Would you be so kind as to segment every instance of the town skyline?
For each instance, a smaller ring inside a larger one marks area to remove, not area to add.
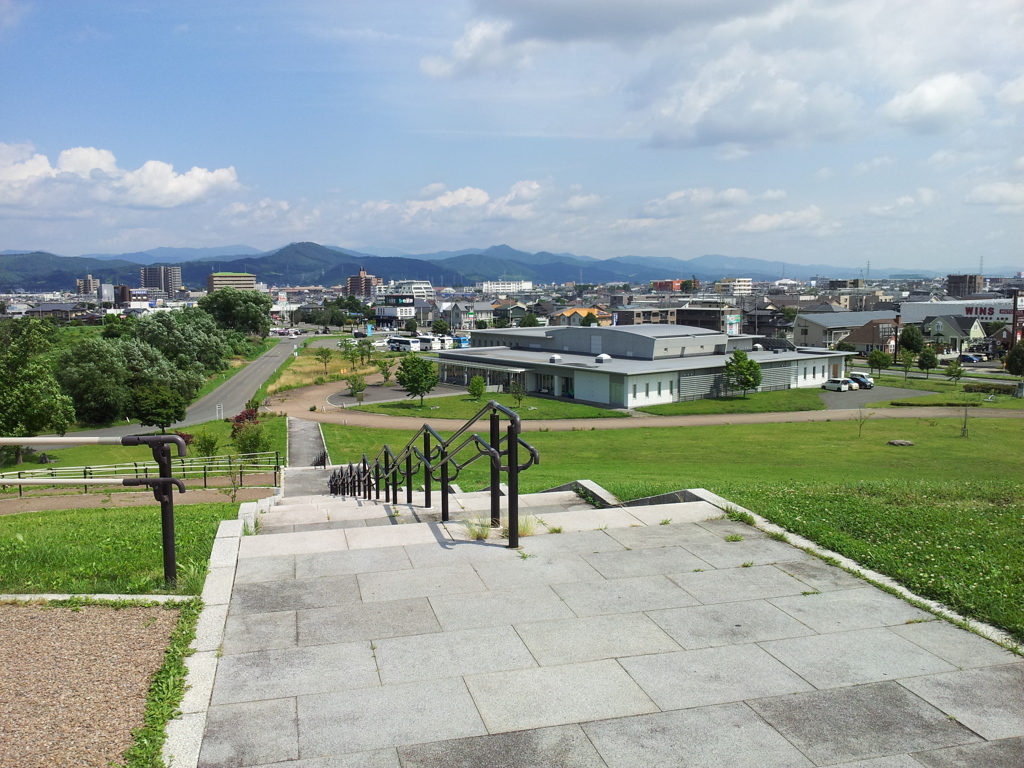
[[[1024,149],[1019,133],[1024,94],[1024,58],[1019,45],[1024,17],[1018,0],[994,0],[964,14],[962,4],[940,0],[898,6],[877,2],[731,2],[711,6],[680,0],[509,2],[505,0],[447,0],[427,6],[396,0],[356,8],[321,2],[251,4],[242,9],[159,2],[52,5],[3,0],[0,9],[0,101],[6,105],[0,139],[0,250],[40,250],[63,255],[132,253],[162,247],[212,247],[243,242],[264,252],[291,242],[310,241],[387,255],[470,249],[504,242],[524,251],[567,252],[602,259],[632,255],[687,260],[707,254],[849,268],[880,267],[974,273],[984,264],[1022,271],[1019,244],[1024,237]]]

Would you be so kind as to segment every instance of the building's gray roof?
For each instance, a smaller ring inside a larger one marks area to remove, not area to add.
[[[801,323],[805,321],[816,324],[826,329],[843,328],[855,328],[873,320],[895,319],[897,312],[892,310],[872,311],[829,313],[804,314],[799,315],[796,322]]]

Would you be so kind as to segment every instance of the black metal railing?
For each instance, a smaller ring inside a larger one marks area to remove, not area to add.
[[[364,454],[360,461],[336,468],[327,482],[330,494],[380,500],[382,488],[385,503],[399,503],[399,484],[404,484],[406,503],[413,504],[413,478],[423,471],[424,507],[432,507],[433,484],[438,482],[441,499],[441,520],[449,521],[449,498],[451,485],[465,468],[486,457],[490,464],[490,521],[492,527],[500,527],[501,474],[505,472],[507,479],[508,548],[518,549],[518,514],[519,474],[540,461],[539,452],[521,438],[521,422],[518,414],[495,401],[490,401],[448,439],[444,438],[428,424],[424,424],[398,453],[385,444],[372,460]],[[470,431],[486,415],[489,419],[488,439]],[[528,458],[523,464],[518,461],[520,446],[527,452]],[[509,420],[506,431],[502,435],[501,422],[503,416]]]

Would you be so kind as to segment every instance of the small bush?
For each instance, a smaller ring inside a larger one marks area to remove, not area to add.
[[[992,383],[978,383],[970,382],[962,384],[964,393],[975,393],[998,394],[1014,395],[1016,392],[1016,384]]]
[[[192,442],[193,451],[197,456],[208,457],[216,455],[219,443],[218,436],[205,429],[200,429],[194,434]]]
[[[182,438],[186,446],[191,446],[194,438],[193,434],[176,431],[175,430],[174,434]]]
[[[269,434],[267,434],[261,425],[257,423],[252,423],[243,426],[234,437],[235,446],[240,454],[249,454],[265,452],[270,450],[272,440]]]

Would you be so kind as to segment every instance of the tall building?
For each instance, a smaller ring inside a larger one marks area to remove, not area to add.
[[[81,296],[87,295],[100,294],[101,279],[94,279],[90,273],[84,279],[76,279],[76,293]]]
[[[159,290],[171,297],[182,287],[181,274],[181,268],[177,266],[168,267],[152,266],[140,268],[140,283],[143,288]]]
[[[208,292],[212,292],[221,288],[227,287],[231,287],[241,290],[256,290],[256,279],[255,275],[247,273],[221,272],[215,272],[207,276],[207,288]]]
[[[953,275],[951,274],[947,276],[947,293],[952,296],[962,298],[984,291],[985,281],[983,275],[972,275],[968,274],[960,275]]]
[[[349,276],[346,280],[346,296],[355,296],[361,298],[373,296],[374,290],[374,286],[382,285],[383,279],[366,273],[365,269],[360,268],[357,276]]]

